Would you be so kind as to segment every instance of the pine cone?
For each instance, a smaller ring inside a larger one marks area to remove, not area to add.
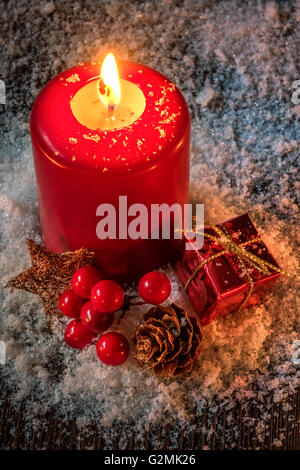
[[[151,308],[144,316],[144,323],[139,326],[135,333],[135,337],[137,345],[135,357],[142,368],[152,368],[157,375],[167,375],[171,376],[191,372],[195,360],[200,356],[200,345],[202,338],[199,323],[195,317],[189,317],[186,312],[174,304],[167,307],[158,306]]]

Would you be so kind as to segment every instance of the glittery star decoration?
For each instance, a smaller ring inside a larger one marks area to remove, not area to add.
[[[71,286],[71,279],[76,270],[83,266],[91,265],[94,257],[94,251],[84,248],[75,251],[58,254],[54,253],[32,240],[28,239],[27,246],[31,260],[31,267],[9,280],[5,287],[11,288],[11,291],[18,289],[25,290],[41,297],[46,315],[56,315],[58,311],[58,300],[62,292]]]

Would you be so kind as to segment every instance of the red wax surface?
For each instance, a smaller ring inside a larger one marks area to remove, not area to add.
[[[101,64],[97,63],[79,65],[60,74],[47,84],[37,97],[31,113],[31,134],[38,191],[43,240],[48,248],[56,252],[61,252],[85,247],[95,249],[97,264],[105,275],[118,280],[127,280],[136,278],[172,259],[178,250],[179,240],[133,240],[129,239],[99,240],[96,233],[96,226],[100,219],[96,214],[96,208],[103,203],[113,204],[118,212],[119,195],[128,197],[128,206],[135,203],[145,204],[150,212],[150,203],[163,204],[188,203],[189,185],[189,156],[190,122],[188,109],[183,97],[175,85],[159,73],[145,66],[124,61],[118,63],[120,77],[137,85],[143,91],[146,101],[146,108],[141,117],[127,128],[108,130],[92,130],[80,124],[72,113],[70,102],[75,93],[90,80],[98,76]]]

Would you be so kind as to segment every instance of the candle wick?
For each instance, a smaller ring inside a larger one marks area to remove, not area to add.
[[[102,77],[101,76],[98,82],[98,89],[100,94],[104,96],[107,94],[108,89],[105,84]]]

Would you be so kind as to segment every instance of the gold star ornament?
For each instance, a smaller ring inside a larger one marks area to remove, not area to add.
[[[84,248],[75,251],[58,254],[54,253],[32,240],[28,239],[27,246],[31,260],[31,267],[9,280],[5,287],[10,288],[12,292],[15,289],[20,289],[38,295],[42,301],[46,315],[55,315],[58,311],[58,300],[63,291],[71,287],[71,280],[74,273],[82,266],[89,266],[93,263],[94,251]]]

